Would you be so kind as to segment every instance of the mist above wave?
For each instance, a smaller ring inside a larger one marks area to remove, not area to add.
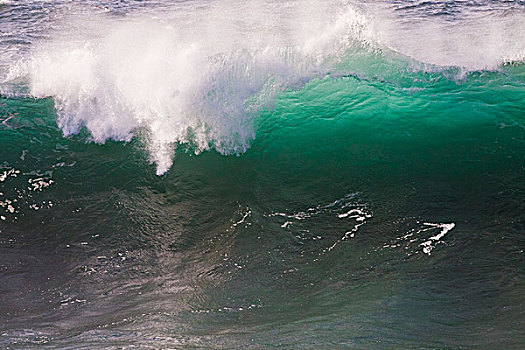
[[[369,5],[369,11],[375,14],[371,23],[374,27],[382,46],[392,49],[423,63],[443,67],[452,66],[460,68],[464,72],[498,69],[501,65],[510,62],[522,62],[525,58],[525,6],[511,2],[460,2],[421,1],[409,3],[399,2],[387,6],[374,3]]]

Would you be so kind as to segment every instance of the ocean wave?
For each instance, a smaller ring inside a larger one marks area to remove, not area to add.
[[[232,1],[225,4],[212,3],[196,9],[190,2],[162,12],[133,13],[127,16],[86,12],[85,8],[68,18],[43,40],[33,46],[30,54],[10,66],[10,72],[0,91],[5,94],[8,85],[27,81],[30,95],[37,98],[53,97],[56,106],[58,125],[66,136],[77,134],[85,127],[94,142],[103,143],[109,140],[128,141],[136,135],[144,140],[152,162],[156,164],[158,174],[164,174],[172,166],[174,150],[181,144],[189,144],[196,154],[212,148],[225,155],[240,154],[247,150],[258,132],[253,123],[261,109],[271,107],[276,95],[285,90],[296,89],[315,78],[334,77],[354,74],[359,77],[385,79],[385,74],[410,75],[412,71],[439,72],[461,79],[469,72],[485,69],[498,69],[503,64],[523,61],[523,39],[522,34],[511,34],[508,40],[498,41],[504,29],[521,24],[524,18],[513,16],[501,23],[489,26],[482,20],[451,25],[435,22],[399,23],[383,9],[370,16],[370,9],[359,8],[346,1],[323,3],[296,1],[277,5],[270,2],[244,4]],[[12,94],[19,94],[22,89],[14,88]],[[483,43],[486,38],[490,52]]]
[[[211,28],[223,28],[211,34],[202,21],[190,26],[184,26],[177,14],[173,19],[168,16],[153,18],[138,17],[126,20],[95,16],[89,22],[74,20],[67,27],[77,29],[67,32],[62,29],[49,41],[43,42],[33,50],[31,57],[12,67],[9,80],[28,75],[31,95],[38,98],[51,96],[55,99],[59,126],[66,136],[77,133],[86,126],[94,141],[102,143],[109,139],[129,141],[137,129],[144,130],[151,161],[157,164],[157,174],[164,174],[172,164],[172,154],[176,144],[191,143],[196,153],[213,148],[222,154],[238,154],[246,151],[255,135],[252,116],[261,108],[267,106],[277,92],[300,85],[315,76],[326,74],[330,68],[329,59],[334,58],[350,45],[367,42],[367,26],[363,15],[350,7],[340,8],[337,15],[318,25],[319,30],[314,32],[296,24],[297,18],[286,24],[288,28],[295,28],[292,34],[274,30],[271,24],[245,23],[236,28],[244,13],[240,8],[224,17],[222,25],[215,23]],[[220,14],[213,8],[199,15],[219,22]],[[315,7],[310,11],[312,16],[319,10]],[[253,30],[246,29],[251,25],[260,26]],[[312,19],[304,8],[306,19]]]

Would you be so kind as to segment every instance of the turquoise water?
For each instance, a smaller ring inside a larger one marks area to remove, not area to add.
[[[0,348],[193,348],[520,349],[524,344],[525,68],[521,54],[525,43],[517,26],[503,38],[497,28],[524,23],[522,2],[421,3],[400,1],[394,4],[341,2],[324,4],[295,2],[250,4],[192,2],[172,5],[131,3],[99,5],[87,1],[80,7],[36,2],[0,4],[0,28],[8,28],[2,38],[0,122]],[[268,21],[261,24],[249,8],[265,15]],[[462,26],[465,22],[481,33],[479,38]],[[313,40],[310,28],[325,28]],[[481,44],[484,55],[464,40]],[[459,42],[472,51],[456,50]],[[425,47],[434,49],[431,55],[422,54]],[[416,33],[402,26],[409,22]]]

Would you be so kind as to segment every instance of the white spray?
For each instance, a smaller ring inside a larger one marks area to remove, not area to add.
[[[118,18],[96,15],[69,20],[51,39],[34,48],[31,58],[22,65],[29,75],[31,95],[38,97],[51,96],[55,99],[59,126],[66,136],[77,133],[86,126],[95,142],[102,143],[109,139],[128,141],[138,129],[146,131],[147,148],[159,174],[165,173],[172,166],[173,149],[179,143],[190,143],[196,153],[212,148],[223,154],[237,154],[245,152],[254,136],[253,113],[267,104],[278,91],[298,85],[325,71],[325,61],[356,41],[366,41],[366,22],[363,16],[348,6],[331,7],[327,4],[290,2],[278,6],[256,2],[243,3],[221,2],[220,7],[213,3],[201,10],[188,5],[167,12]]]

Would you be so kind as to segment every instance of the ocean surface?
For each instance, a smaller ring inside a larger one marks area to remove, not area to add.
[[[85,1],[0,0],[0,349],[524,349],[525,340],[525,1],[454,0],[336,1],[291,0]]]

